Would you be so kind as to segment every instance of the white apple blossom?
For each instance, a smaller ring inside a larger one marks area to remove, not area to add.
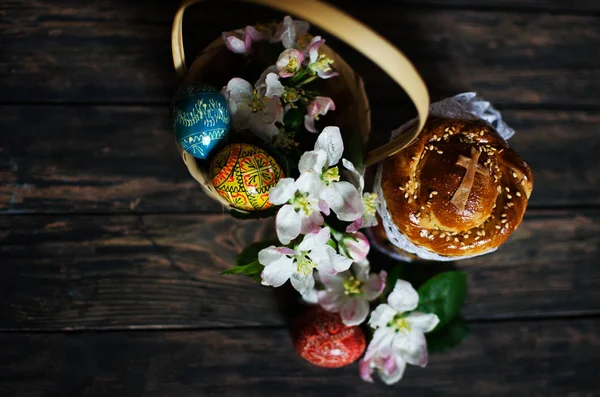
[[[346,228],[346,232],[352,233],[362,228],[371,227],[377,225],[376,210],[377,195],[374,193],[364,192],[364,177],[355,167],[351,162],[345,159],[342,159],[342,164],[348,171],[346,174],[351,183],[358,188],[360,194],[362,194],[362,199],[364,211],[363,216],[357,219]]]
[[[330,275],[347,270],[352,265],[352,260],[336,253],[332,247],[327,244],[330,238],[330,229],[326,226],[317,233],[307,234],[299,245],[293,248],[271,246],[260,251],[258,255],[259,262],[265,267],[261,275],[263,285],[278,287],[290,280],[293,287],[303,295],[307,294],[314,288],[315,282],[313,272],[316,268],[322,274]]]
[[[348,271],[335,275],[319,273],[319,280],[326,289],[317,291],[317,296],[319,305],[329,312],[339,312],[343,323],[348,326],[354,326],[363,323],[367,317],[369,312],[369,302],[377,298],[384,291],[387,274],[384,270],[377,274],[373,273],[369,274],[369,268],[362,265],[354,265],[353,266],[353,272]]]
[[[304,152],[299,162],[300,179],[303,180],[303,185],[307,186],[308,190],[313,196],[318,197],[331,209],[335,212],[339,220],[351,222],[363,216],[363,206],[360,194],[355,186],[346,181],[340,181],[339,169],[336,164],[340,161],[344,148],[339,127],[326,127],[318,137],[313,151]]]
[[[227,99],[232,121],[233,128],[237,130],[249,129],[255,134],[268,142],[279,133],[279,128],[275,123],[283,123],[283,108],[279,97],[275,96],[270,97],[261,94],[260,89],[254,89],[249,82],[240,78],[233,78],[228,82],[227,86],[223,88],[222,93]],[[277,90],[275,82],[271,78],[272,90]],[[268,74],[265,79],[270,79]]]
[[[239,29],[229,32],[223,32],[222,37],[228,49],[233,52],[239,54],[250,54],[252,47],[252,42],[260,41],[265,39],[265,35],[251,26],[247,26],[243,29]]]
[[[331,98],[327,97],[318,96],[312,101],[311,101],[307,107],[307,113],[304,119],[304,125],[306,129],[310,132],[316,133],[317,131],[315,127],[315,120],[318,120],[320,115],[325,115],[330,110],[334,111],[336,108],[334,102]]]
[[[295,47],[298,41],[298,35],[303,35],[307,34],[310,26],[308,22],[298,20],[294,20],[289,16],[285,16],[283,21],[277,28],[275,33],[273,37],[271,37],[271,42],[282,42],[283,46],[287,49]]]
[[[307,68],[314,75],[316,75],[323,79],[326,79],[334,77],[338,75],[338,73],[333,71],[330,65],[335,61],[323,54],[319,54],[319,49],[326,41],[319,36],[315,36],[311,41],[308,47],[308,52],[309,60]]]
[[[313,195],[307,191],[308,186],[302,185],[306,180],[300,178],[296,181],[292,178],[282,178],[277,185],[269,190],[269,201],[275,205],[280,205],[285,204],[279,210],[276,217],[276,230],[279,241],[283,244],[287,244],[299,235],[314,232],[320,228],[324,221],[321,210],[327,210],[326,205],[324,205],[318,197]]]
[[[303,56],[301,52],[295,49],[286,49],[280,54],[276,63],[276,66],[279,72],[279,76],[283,78],[291,77],[301,68],[303,60]]]
[[[437,315],[413,311],[418,305],[419,298],[418,294],[410,284],[403,280],[398,280],[393,290],[388,297],[388,303],[379,305],[371,314],[369,324],[375,331],[366,353],[360,364],[360,373],[362,378],[367,381],[372,381],[371,372],[376,368],[382,380],[388,384],[394,383],[402,378],[406,363],[423,367],[427,365],[428,359],[426,339],[424,334],[433,330],[439,322]]]

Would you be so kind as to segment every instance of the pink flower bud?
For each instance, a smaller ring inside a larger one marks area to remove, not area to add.
[[[342,244],[346,247],[348,256],[355,261],[360,261],[365,259],[370,249],[370,244],[368,240],[364,234],[360,232],[350,234],[346,234],[342,240]]]

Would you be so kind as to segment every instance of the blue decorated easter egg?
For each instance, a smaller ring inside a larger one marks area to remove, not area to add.
[[[178,143],[186,152],[199,159],[207,159],[214,150],[224,142],[230,127],[230,114],[226,100],[217,90],[210,86],[200,83],[193,83],[183,86],[176,94],[171,109],[173,126]]]

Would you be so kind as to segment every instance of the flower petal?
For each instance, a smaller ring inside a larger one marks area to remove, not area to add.
[[[327,216],[331,215],[330,214],[330,210],[329,206],[326,202],[326,201],[319,199],[318,202],[318,207],[321,212]]]
[[[330,231],[329,227],[325,227],[316,233],[307,234],[299,245],[297,251],[310,251],[326,246],[326,245],[330,238]]]
[[[318,291],[317,293],[318,301],[319,305],[325,310],[331,312],[339,312],[342,306],[345,296],[331,291]]]
[[[390,328],[386,327],[382,327],[375,330],[373,337],[367,348],[365,355],[365,359],[370,360],[379,356],[386,356],[392,354],[392,350],[395,334],[394,330]]]
[[[279,250],[279,247],[275,247],[274,245],[270,245],[272,246],[262,249],[258,254],[258,261],[261,265],[266,266],[270,265],[272,263],[277,261],[283,257],[283,256],[288,255],[287,253]],[[292,255],[296,253],[293,249],[292,251]]]
[[[362,228],[363,224],[364,217],[360,217],[362,218],[359,218],[354,221],[348,226],[347,227],[345,231],[348,233],[353,233],[357,231]]]
[[[354,297],[344,301],[340,311],[340,315],[343,322],[346,326],[355,326],[363,323],[368,315],[369,311],[369,305],[367,301],[358,297]]]
[[[324,200],[327,202],[330,207],[336,214],[339,220],[351,222],[362,217],[364,208],[363,205],[362,198],[358,190],[351,183],[344,181],[339,182],[333,182],[324,188],[320,196]]]
[[[327,155],[324,151],[320,150],[315,150],[311,151],[304,152],[299,161],[298,166],[300,173],[303,173],[309,170],[311,170],[320,175],[327,161]]]
[[[305,295],[309,293],[313,289],[315,285],[315,281],[312,273],[305,275],[296,272],[292,274],[290,280],[292,285],[301,295]]]
[[[263,71],[261,75],[255,84],[255,88],[259,90],[260,93],[264,95],[264,94],[266,90],[266,77],[271,73],[277,74],[278,70],[276,66],[275,65],[271,65]]]
[[[340,74],[339,73],[332,70],[328,70],[330,71],[319,71],[317,72],[318,76],[322,79],[327,79],[331,78],[336,77]]]
[[[394,355],[390,355],[387,361],[393,361],[393,365],[387,365],[381,370],[377,372],[381,380],[387,385],[391,385],[396,383],[402,379],[406,366],[406,362],[401,358]]]
[[[393,290],[388,297],[388,303],[392,308],[401,313],[413,310],[417,307],[419,301],[419,297],[417,292],[412,286],[409,282],[402,280],[397,280]]]
[[[325,127],[317,139],[314,149],[317,150],[323,150],[326,152],[328,161],[328,166],[332,166],[338,163],[344,151],[344,146],[339,127],[332,126]]]
[[[284,205],[278,212],[276,218],[276,230],[278,239],[282,244],[287,245],[300,234],[302,223],[301,217],[294,209],[291,205]]]
[[[225,43],[227,48],[234,53],[239,54],[247,54],[249,51],[246,41],[239,38],[235,36],[231,35],[231,36],[224,37]]]
[[[307,131],[314,133],[318,132],[315,127],[315,118],[308,115],[305,115],[304,118],[304,126]]]
[[[432,331],[438,325],[440,320],[437,315],[430,313],[425,313],[414,311],[416,312],[412,312],[406,316],[406,320],[408,321],[412,328],[417,329],[422,332],[425,333]]]
[[[252,26],[246,26],[245,30],[245,34],[250,37],[253,42],[255,42],[260,41],[265,39],[265,34],[264,34],[256,29]]]
[[[284,94],[285,88],[279,80],[279,76],[274,73],[269,73],[266,77],[266,91],[265,96],[270,98],[274,96],[280,97]]]
[[[354,261],[353,265],[352,266],[352,271],[355,276],[359,281],[363,283],[367,282],[369,276],[370,268],[370,262],[365,257],[365,259],[358,261]]]
[[[325,42],[326,41],[320,37],[322,36],[315,36],[311,41],[309,45],[309,48],[308,52],[309,52],[310,63],[314,63],[318,58],[318,50]]]
[[[276,186],[272,187],[269,191],[269,200],[272,204],[276,205],[280,205],[288,202],[294,195],[297,190],[293,178],[284,178],[280,179]]]
[[[305,303],[313,305],[317,305],[318,303],[318,291],[314,288],[309,292],[307,293],[302,295],[302,298]]]
[[[344,283],[351,275],[347,272],[343,272],[345,273],[340,273],[333,275],[325,273],[321,274],[319,272],[319,281],[324,285],[325,289],[334,292],[339,295],[339,294],[343,294],[344,290]]]
[[[279,98],[277,97],[264,97],[263,100],[264,109],[263,109],[262,113],[255,113],[261,115],[262,115],[262,121],[267,124],[271,124],[277,122],[283,123],[283,107]]]
[[[318,264],[317,269],[324,272],[337,273],[345,271],[349,269],[352,263],[351,259],[339,254],[329,245],[323,245],[325,246],[320,246],[312,250],[308,255],[311,259]]]
[[[369,275],[367,282],[363,288],[363,292],[364,296],[367,301],[371,301],[379,297],[385,288],[386,282],[387,273],[385,271],[381,271],[378,275],[374,273]]]
[[[342,159],[342,165],[349,171],[347,179],[362,193],[364,189],[364,178],[362,174],[357,170],[353,163],[346,159]]]
[[[390,323],[398,312],[391,307],[387,304],[380,304],[371,314],[369,321],[369,325],[373,328],[386,328],[388,323]]]
[[[287,256],[283,256],[278,260],[271,263],[264,268],[261,274],[262,282],[263,285],[278,287],[282,285],[291,277],[294,272],[296,267],[293,259],[287,257]]]
[[[364,359],[363,359],[359,361],[359,374],[362,380],[367,381],[365,382],[373,383],[373,379],[371,375],[372,372],[371,367],[371,362]]]
[[[299,232],[302,234],[306,234],[317,233],[321,230],[321,226],[324,224],[324,219],[320,212],[314,209],[309,216],[304,216],[302,219],[301,231]]]
[[[417,330],[413,330],[407,334],[398,333],[394,339],[393,346],[394,350],[396,350],[404,360],[410,364],[425,367],[428,361],[428,356],[426,340],[423,332]]]
[[[237,103],[238,102],[243,102],[251,100],[252,98],[253,87],[249,82],[241,78],[232,78],[228,83],[226,87],[226,91],[230,100],[232,100]]]
[[[318,174],[311,170],[306,170],[308,171],[303,172],[300,176],[296,181],[296,186],[299,191],[305,193],[309,193],[309,199],[314,199],[318,209],[318,199],[322,193],[324,185],[320,178]]]

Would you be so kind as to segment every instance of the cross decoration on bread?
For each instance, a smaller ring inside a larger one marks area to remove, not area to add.
[[[459,210],[464,210],[465,206],[474,183],[476,173],[483,175],[489,175],[487,169],[479,165],[478,162],[481,152],[473,147],[471,149],[471,157],[469,158],[461,155],[455,164],[467,169],[459,186],[451,199],[451,203],[455,205]]]

